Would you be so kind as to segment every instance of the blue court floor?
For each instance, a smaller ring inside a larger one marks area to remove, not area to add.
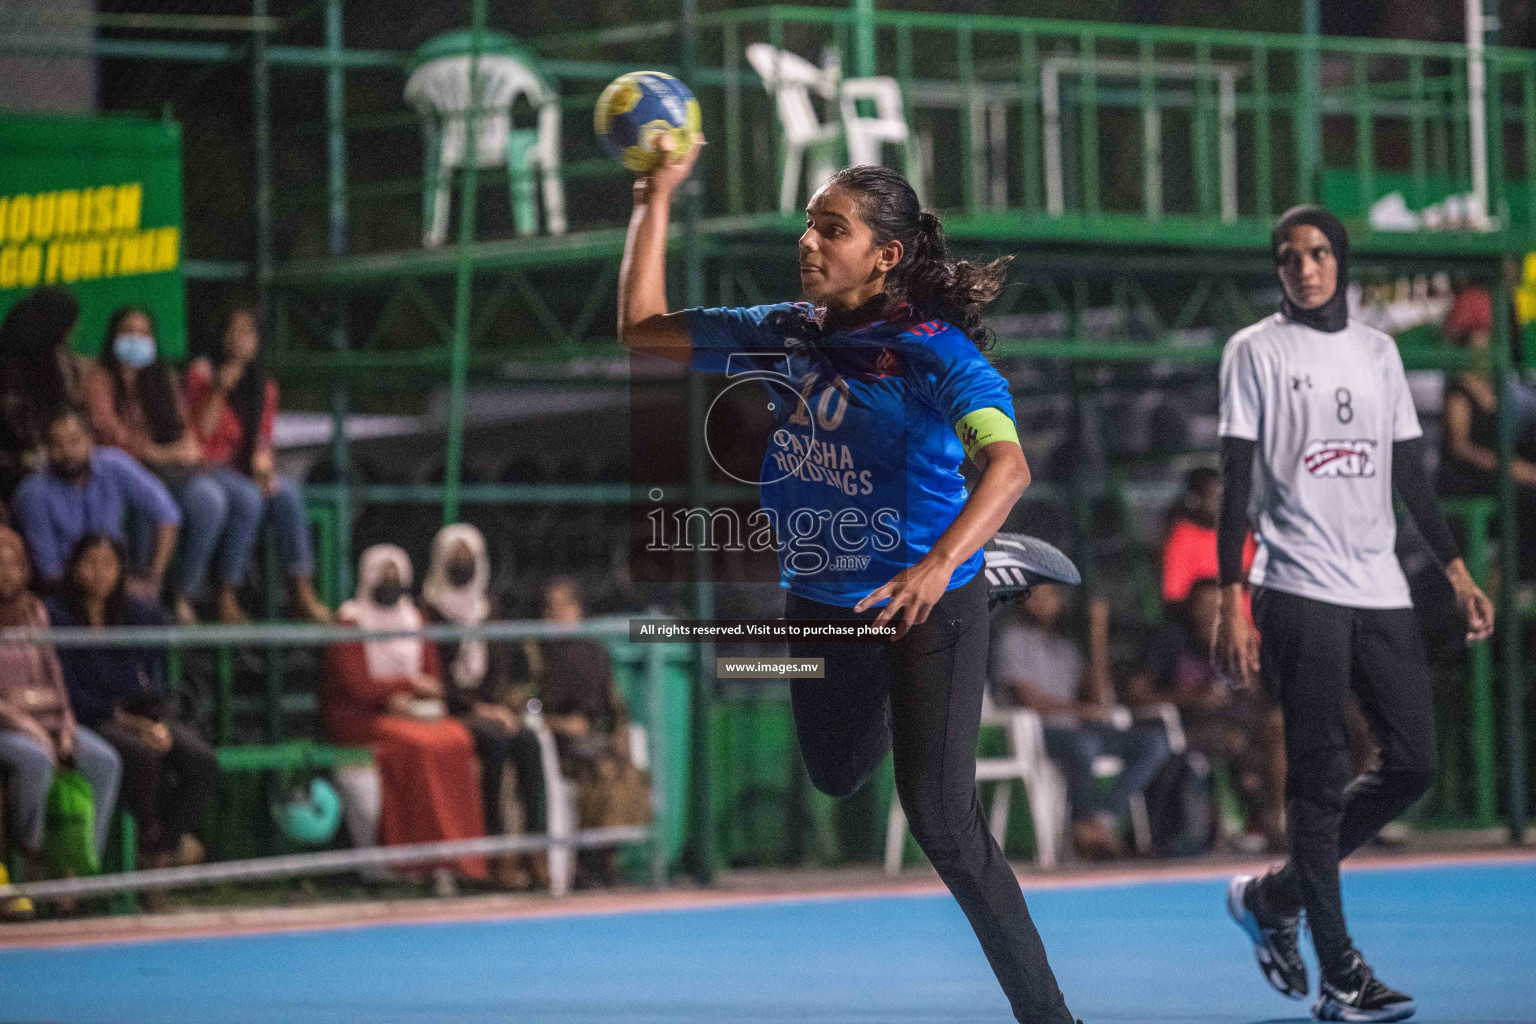
[[[67,1024],[421,1024],[425,1022],[565,1024],[1005,1024],[1012,1018],[963,915],[949,897],[927,894],[803,900],[582,916],[385,926],[309,932],[0,951],[0,1022]],[[1246,942],[1223,913],[1224,880],[1208,879],[1030,890],[1028,898],[1072,1010],[1086,1022],[1213,1022],[1241,1024],[1307,1019],[1307,1004],[1284,1000],[1263,985]],[[1350,871],[1343,881],[1354,939],[1387,981],[1419,997],[1418,1022],[1536,1024],[1536,861]]]

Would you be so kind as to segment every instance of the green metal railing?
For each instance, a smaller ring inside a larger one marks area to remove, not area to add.
[[[696,79],[711,136],[723,142],[710,212],[744,214],[776,209],[763,176],[776,173],[782,140],[770,97],[742,59],[746,45],[765,42],[816,62],[827,46],[847,52],[860,26],[874,37],[872,73],[891,76],[900,83],[909,125],[932,141],[934,163],[958,172],[937,176],[934,206],[970,216],[1073,217],[1091,237],[1095,220],[1131,216],[1164,223],[1167,240],[1188,240],[1192,231],[1254,218],[1262,222],[1290,205],[1321,198],[1325,166],[1352,172],[1361,211],[1377,199],[1379,175],[1402,177],[1409,206],[1422,209],[1444,189],[1473,192],[1468,151],[1467,50],[1452,44],[1296,36],[1021,18],[878,11],[866,17],[851,9],[778,6],[716,12],[700,17],[701,51],[709,62]],[[1489,134],[1488,212],[1527,233],[1536,180],[1524,172],[1536,159],[1536,53],[1497,46],[1486,51]],[[596,52],[619,65],[664,56],[666,37],[657,31],[597,32],[548,40],[545,48],[563,54]],[[1329,83],[1308,82],[1309,61]],[[1308,145],[1310,133],[1321,133],[1325,146]]]
[[[269,748],[262,754],[236,746],[234,723],[237,703],[230,666],[237,650],[263,650],[271,663],[286,650],[409,636],[432,642],[474,639],[496,642],[581,637],[603,642],[613,658],[621,692],[628,692],[634,719],[647,728],[655,824],[636,834],[650,847],[650,872],[657,885],[666,880],[669,863],[684,846],[689,721],[678,691],[694,687],[676,678],[674,670],[693,661],[679,643],[631,643],[628,618],[603,616],[571,626],[535,621],[502,621],[477,625],[435,624],[416,630],[285,624],[116,627],[106,630],[88,627],[0,628],[0,643],[48,643],[58,648],[85,649],[147,648],[164,650],[173,666],[187,649],[212,649],[219,667],[213,694],[214,740],[218,747],[236,752],[223,760],[231,771],[246,767],[264,771],[282,760],[283,747]],[[308,873],[311,860],[323,870],[344,870],[353,865],[340,854],[288,857],[281,863],[241,862],[229,877],[252,878]],[[268,744],[278,744],[283,737],[270,726],[284,715],[285,695],[280,684],[262,694],[264,737]],[[114,876],[83,884],[80,893],[131,890],[139,885],[129,876]],[[226,877],[217,867],[186,875],[184,885]],[[40,891],[67,890],[69,885],[33,886]]]
[[[828,47],[869,63],[864,72],[894,77],[901,86],[908,122],[930,145],[938,168],[932,199],[942,211],[976,217],[1005,213],[1020,221],[1068,217],[1089,233],[1123,216],[1159,223],[1167,241],[1185,241],[1236,222],[1261,221],[1294,203],[1323,198],[1325,171],[1348,172],[1354,207],[1363,213],[1388,181],[1401,184],[1410,207],[1421,208],[1449,191],[1472,192],[1466,48],[1454,44],[1283,35],[1024,18],[769,5],[701,14],[691,84],[702,100],[707,132],[720,144],[703,201],[705,217],[773,213],[783,140],[771,98],[743,58],[746,45],[765,42],[816,61]],[[326,46],[285,45],[264,12],[249,42],[209,42],[117,36],[93,39],[9,29],[0,34],[0,50],[252,66],[258,111],[271,89],[310,89],[321,70],[321,121],[275,124],[266,146],[325,134],[331,157],[322,176],[258,192],[262,206],[332,213],[333,223],[346,223],[363,205],[394,205],[423,187],[420,174],[373,180],[362,174],[334,177],[351,156],[346,137],[387,133],[410,156],[419,150],[417,121],[401,99],[395,111],[345,118],[344,90],[348,75],[395,75],[401,90],[411,51],[353,50],[341,46],[341,2],[325,4]],[[624,172],[601,159],[583,116],[603,81],[642,64],[677,71],[677,21],[536,38],[544,72],[566,92],[565,174],[576,179]],[[1494,46],[1487,50],[1488,213],[1528,235],[1536,199],[1536,118],[1536,53]],[[576,227],[596,226],[585,209],[573,211]],[[501,178],[487,173],[479,185],[493,188]]]

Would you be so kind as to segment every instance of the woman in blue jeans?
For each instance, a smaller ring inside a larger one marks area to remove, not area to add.
[[[187,380],[189,421],[201,444],[204,469],[230,494],[240,494],[244,513],[271,526],[282,564],[287,570],[293,607],[301,616],[317,623],[329,623],[333,615],[313,590],[313,556],[301,492],[293,479],[277,476],[272,438],[278,403],[278,384],[264,371],[256,311],[249,305],[237,303],[229,306],[222,317],[215,359],[199,358],[189,364]]]
[[[85,375],[84,390],[96,442],[122,449],[154,472],[167,486],[183,513],[180,558],[174,574],[173,610],[179,623],[189,625],[197,621],[193,605],[203,596],[211,569],[216,569],[219,581],[214,602],[219,620],[230,625],[248,621],[235,593],[246,573],[261,522],[262,502],[259,490],[241,477],[202,470],[202,447],[188,425],[186,406],[173,370],[159,355],[154,318],[144,307],[123,306],[110,317],[100,354]],[[136,522],[130,527],[135,551],[150,550],[155,523]]]

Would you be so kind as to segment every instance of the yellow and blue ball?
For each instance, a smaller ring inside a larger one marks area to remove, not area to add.
[[[666,154],[657,145],[664,136],[672,137],[674,153],[685,154],[691,151],[700,134],[701,116],[699,104],[687,86],[675,77],[657,71],[638,71],[622,75],[607,86],[599,97],[594,112],[594,129],[605,151],[629,170],[642,173],[654,170],[662,164]]]

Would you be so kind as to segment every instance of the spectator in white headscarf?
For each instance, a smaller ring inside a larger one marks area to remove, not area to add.
[[[543,781],[537,736],[523,724],[518,710],[523,704],[513,678],[514,654],[508,642],[445,641],[438,646],[444,674],[444,696],[449,713],[462,722],[472,735],[481,765],[481,785],[487,833],[500,834],[517,830],[503,809],[503,776],[506,765],[514,768],[517,789],[524,811],[524,825],[531,830],[542,830]],[[501,618],[500,609],[490,590],[491,571],[485,538],[475,526],[460,523],[444,527],[433,540],[428,571],[422,590],[422,610],[429,621],[470,625]],[[525,888],[541,873],[542,859],[511,855],[494,859],[492,869],[501,884]]]

